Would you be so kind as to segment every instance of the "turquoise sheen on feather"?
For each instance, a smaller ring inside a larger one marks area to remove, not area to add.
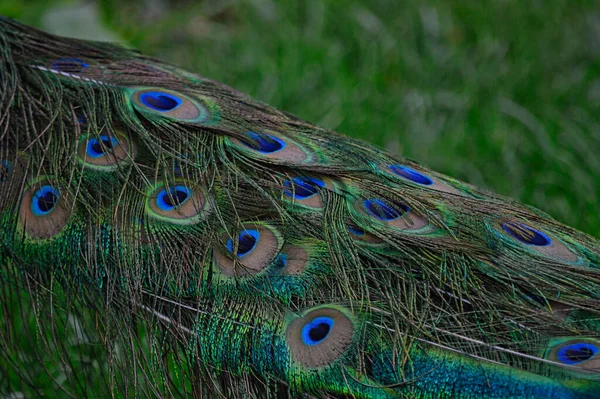
[[[417,350],[411,355],[412,364],[404,369],[405,375],[405,380],[415,380],[415,387],[411,387],[401,390],[412,397],[423,398],[454,398],[458,399],[485,398],[545,398],[564,399],[576,397],[587,397],[583,389],[581,396],[577,396],[567,387],[557,381],[552,381],[546,378],[515,370],[510,370],[498,365],[486,364],[435,349]],[[388,369],[386,374],[382,375],[381,383],[388,385],[402,382],[397,378],[398,373]]]
[[[363,142],[355,141],[270,107],[224,85],[122,47],[55,37],[0,17],[0,121],[0,302],[7,317],[0,336],[0,376],[10,375],[11,391],[53,380],[68,395],[80,389],[94,397],[311,398],[455,398],[587,399],[600,398],[600,246],[597,240],[556,221],[540,211],[458,181]],[[30,353],[53,375],[43,377],[17,365]],[[103,392],[87,392],[91,372],[101,370]],[[70,378],[57,377],[51,370],[68,370]]]

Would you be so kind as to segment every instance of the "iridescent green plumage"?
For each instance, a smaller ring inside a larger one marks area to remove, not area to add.
[[[600,396],[600,330],[597,319],[600,294],[600,247],[595,239],[560,224],[540,212],[428,170],[419,165],[297,119],[220,84],[122,48],[54,37],[2,18],[0,25],[2,73],[0,152],[3,167],[0,177],[1,273],[5,294],[13,284],[25,287],[34,297],[54,298],[60,291],[63,301],[43,325],[53,331],[63,320],[54,313],[92,308],[110,358],[106,391],[124,395],[220,397],[493,398],[592,398]],[[150,327],[151,357],[143,358],[136,329],[141,323]],[[9,369],[15,357],[8,338],[1,353]],[[140,364],[150,371],[141,378],[133,372]]]

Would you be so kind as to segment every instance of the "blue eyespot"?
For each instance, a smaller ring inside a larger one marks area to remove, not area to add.
[[[287,196],[295,198],[299,200],[310,198],[318,192],[318,189],[324,187],[325,183],[321,180],[317,178],[311,177],[296,177],[290,181],[288,180],[284,181],[284,186],[287,188],[283,191]]]
[[[172,94],[166,92],[154,91],[148,91],[143,93],[139,95],[140,102],[149,108],[159,112],[167,112],[172,111],[177,108],[181,105],[183,101],[179,98]]]
[[[318,344],[325,340],[329,334],[334,324],[334,320],[329,317],[325,317],[321,316],[314,319],[309,323],[303,327],[302,332],[302,339],[305,344],[310,346]]]
[[[7,160],[1,160],[0,163],[0,183],[1,183],[7,180],[12,170],[12,163]]]
[[[412,169],[402,165],[389,165],[388,169],[394,173],[399,176],[407,179],[415,183],[423,185],[433,185],[433,180],[427,176],[416,171]]]
[[[400,204],[393,204],[387,201],[375,198],[364,200],[364,206],[368,213],[377,218],[383,221],[389,221],[394,220],[400,217],[404,214],[410,211],[410,209],[408,206]]]
[[[265,133],[249,132],[251,131],[245,133],[248,139],[241,139],[242,143],[248,147],[253,149],[262,153],[274,153],[283,149],[286,145],[285,141],[282,140],[274,136]]]
[[[116,146],[118,142],[115,137],[110,137],[106,135],[102,135],[98,138],[92,138],[88,140],[86,148],[86,156],[93,158],[97,158],[101,157],[105,155],[109,152]]]
[[[171,211],[185,203],[188,200],[192,193],[190,189],[185,186],[181,185],[175,186],[163,189],[159,192],[156,198],[156,204],[159,209],[163,211]]]
[[[184,174],[183,173],[180,160],[173,160],[173,164],[172,164],[174,176],[179,177],[180,177]]]
[[[558,360],[563,363],[569,365],[574,365],[588,360],[594,357],[600,350],[597,346],[590,343],[582,342],[578,343],[575,343],[563,346],[558,350],[557,355]]]
[[[256,246],[260,237],[260,231],[253,229],[248,229],[241,232],[238,237],[237,256],[241,258],[248,254],[252,252]],[[231,238],[229,238],[226,244],[228,250],[233,253],[233,242]]]
[[[60,191],[56,187],[49,185],[44,185],[36,191],[32,197],[31,205],[31,209],[32,213],[36,216],[43,216],[49,214],[55,207],[60,197]]]
[[[89,64],[84,61],[84,60],[76,58],[61,58],[54,60],[51,64],[51,69],[62,72],[69,73],[77,73],[89,67]]]
[[[365,231],[357,226],[347,225],[347,231],[356,236],[363,236],[367,233]]]
[[[85,114],[79,109],[75,111],[75,114],[77,121],[78,124],[83,125],[87,124],[87,119]]]
[[[547,246],[551,244],[552,240],[545,234],[531,227],[521,223],[509,222],[504,222],[503,225],[504,230],[510,235],[517,240],[525,244],[535,246]]]
[[[288,255],[286,254],[281,254],[275,259],[273,268],[277,270],[285,269],[287,267],[288,259]]]

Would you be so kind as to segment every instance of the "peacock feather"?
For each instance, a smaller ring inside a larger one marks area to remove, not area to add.
[[[75,372],[69,383],[88,395],[86,366],[99,351],[89,347],[73,353],[61,347],[58,330],[87,334],[72,326],[73,314],[88,317],[101,338],[108,365],[101,366],[106,392],[116,397],[286,398],[521,398],[590,399],[600,397],[600,247],[597,240],[555,221],[542,212],[443,175],[360,141],[353,140],[286,114],[219,83],[118,46],[52,36],[6,19],[0,19],[1,90],[0,95],[0,300],[9,304],[16,289],[25,290],[34,300],[11,311],[34,315],[38,329],[30,337],[36,346],[59,350],[54,361]],[[1,373],[17,373],[22,384],[35,384],[36,377],[19,368],[19,352],[13,348],[24,328],[9,320],[8,328],[0,333]]]

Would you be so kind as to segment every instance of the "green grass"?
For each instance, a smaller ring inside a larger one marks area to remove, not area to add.
[[[404,0],[322,1],[255,0],[233,1],[134,1],[110,0],[99,5],[103,21],[123,42],[144,52],[228,84],[263,101],[315,123],[355,137],[363,138],[449,175],[511,197],[544,210],[558,220],[600,237],[600,219],[597,215],[600,200],[600,4],[596,1],[539,0],[453,1]],[[12,1],[0,0],[0,13],[42,27],[44,14],[53,6],[39,0],[22,6]],[[42,391],[54,398],[51,386]]]

